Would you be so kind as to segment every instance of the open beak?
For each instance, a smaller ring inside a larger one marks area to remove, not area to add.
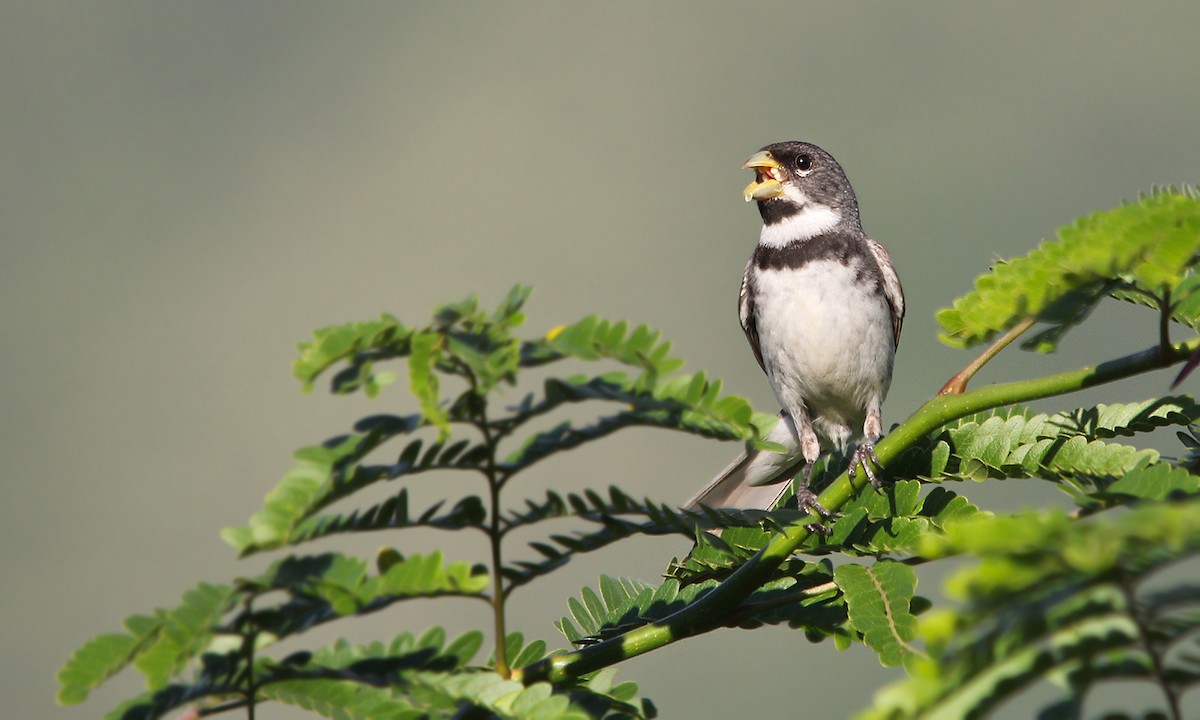
[[[744,163],[743,168],[756,170],[756,179],[744,188],[743,194],[746,202],[766,200],[777,197],[783,194],[782,182],[783,178],[783,172],[780,165],[769,152],[764,150],[755,154]]]

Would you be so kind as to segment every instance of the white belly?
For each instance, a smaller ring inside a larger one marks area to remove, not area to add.
[[[872,283],[856,280],[858,267],[853,261],[849,267],[833,259],[812,262],[798,269],[760,270],[756,276],[755,314],[763,363],[774,391],[783,408],[795,417],[807,415],[822,440],[843,450],[861,435],[862,424],[868,405],[881,403],[889,388],[895,347],[889,307]]]

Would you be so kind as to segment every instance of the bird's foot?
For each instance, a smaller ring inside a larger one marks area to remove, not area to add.
[[[857,474],[857,470],[860,465],[872,486],[878,491],[882,488],[883,483],[876,475],[872,467],[883,468],[875,452],[873,440],[864,439],[852,455],[849,468],[849,477],[853,480]]]
[[[829,530],[823,521],[833,518],[834,514],[826,508],[819,502],[817,494],[810,489],[810,477],[814,463],[807,463],[801,481],[796,489],[795,500],[798,509],[820,519],[816,522],[809,526],[813,531],[823,535],[828,534]]]
[[[811,515],[818,516],[827,519],[834,517],[833,513],[820,504],[817,494],[812,491],[806,484],[804,486],[797,488],[795,499],[798,509]]]

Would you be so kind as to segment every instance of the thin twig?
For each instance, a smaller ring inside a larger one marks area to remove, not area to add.
[[[966,391],[967,385],[977,372],[999,353],[1033,325],[1036,319],[1031,317],[1023,320],[1011,328],[1003,335],[995,341],[969,364],[955,375],[943,386],[937,395],[961,395]]]

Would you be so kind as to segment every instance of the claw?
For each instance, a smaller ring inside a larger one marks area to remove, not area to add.
[[[876,490],[881,490],[883,482],[877,477],[872,469],[872,465],[878,468],[883,468],[876,454],[873,441],[869,440],[864,440],[853,453],[850,464],[849,475],[852,480],[856,475],[858,466],[861,465],[865,475]]]
[[[797,489],[795,497],[798,509],[811,515],[818,515],[826,519],[834,518],[834,514],[822,505],[820,503],[816,494],[806,486]]]
[[[817,516],[825,520],[832,519],[835,515],[820,503],[816,494],[810,488],[809,482],[814,463],[808,463],[804,470],[800,485],[796,488],[795,501],[799,510],[813,516]],[[818,533],[824,535],[829,534],[829,530],[822,521],[813,522],[809,527]]]

